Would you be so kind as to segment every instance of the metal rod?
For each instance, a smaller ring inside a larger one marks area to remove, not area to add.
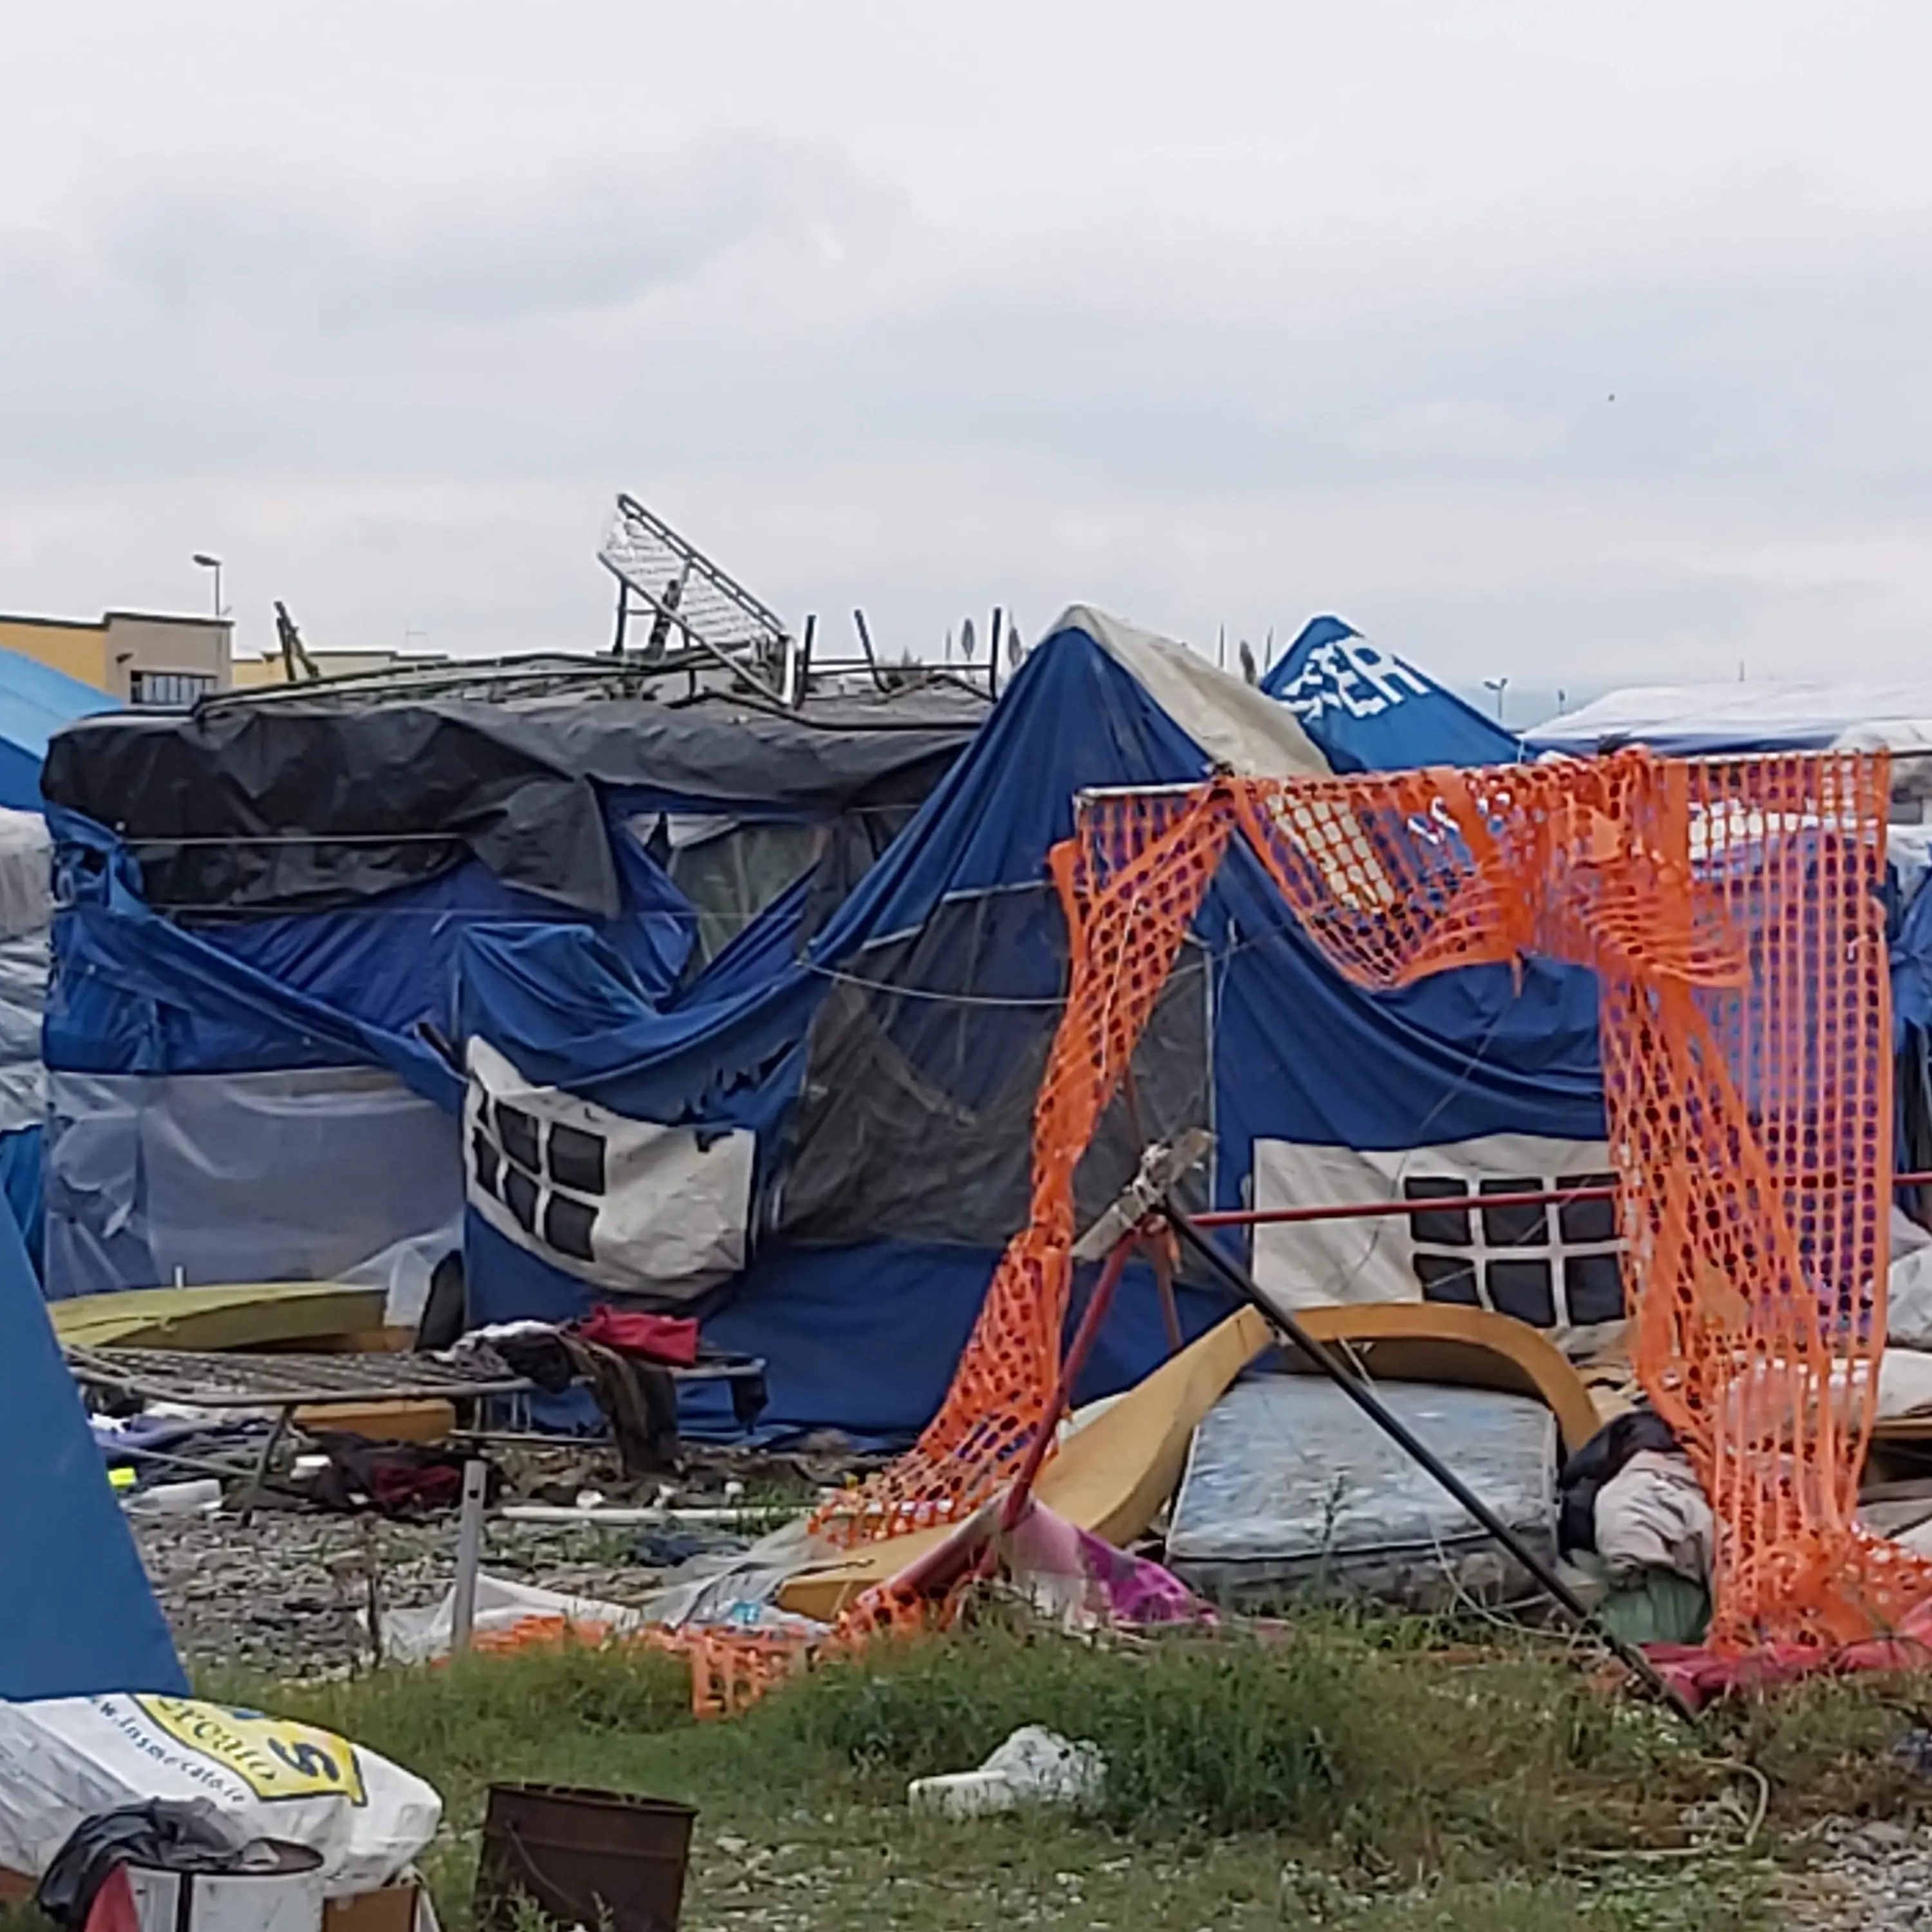
[[[474,1628],[477,1581],[480,1568],[488,1465],[480,1459],[472,1459],[464,1465],[452,1613],[451,1648],[452,1654],[470,1648]]]
[[[1321,1204],[1278,1208],[1208,1210],[1192,1216],[1194,1226],[1203,1228],[1291,1224],[1321,1221],[1612,1201],[1620,1192],[1616,1184],[1600,1184],[1576,1187],[1453,1196],[1423,1196],[1387,1201]],[[1897,1188],[1932,1184],[1932,1171],[1895,1173],[1891,1184]]]
[[[1244,1268],[1222,1252],[1186,1213],[1169,1202],[1166,1217],[1186,1244],[1436,1480],[1584,1628],[1606,1645],[1623,1664],[1687,1720],[1695,1724],[1695,1714],[1638,1648],[1610,1631],[1562,1579],[1477,1494],[1384,1404],[1372,1385],[1346,1359],[1314,1340],[1292,1315],[1270,1302]]]
[[[1174,1287],[1172,1254],[1165,1242],[1156,1244],[1151,1258],[1170,1353],[1178,1353],[1184,1344],[1184,1336]]]

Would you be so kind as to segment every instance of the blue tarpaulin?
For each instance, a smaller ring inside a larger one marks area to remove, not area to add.
[[[531,1083],[597,1109],[578,1125],[617,1132],[624,1121],[756,1139],[742,1232],[748,1264],[706,1303],[706,1336],[770,1362],[775,1426],[904,1432],[922,1421],[945,1385],[1001,1244],[1024,1221],[1028,1124],[1039,1071],[1064,993],[1066,949],[1046,866],[1083,788],[1168,784],[1204,777],[1227,746],[1226,719],[1162,705],[1106,620],[1076,612],[1034,652],[968,751],[825,929],[774,969],[651,1004],[596,937],[580,928],[469,932],[460,950],[459,1032],[490,1046]],[[1594,980],[1559,968],[1456,972],[1389,997],[1352,988],[1317,958],[1253,859],[1238,850],[1222,866],[1137,1066],[1138,1124],[1116,1108],[1082,1174],[1084,1206],[1097,1209],[1129,1174],[1142,1140],[1196,1120],[1213,1124],[1217,1144],[1205,1195],[1221,1206],[1248,1199],[1258,1140],[1394,1149],[1502,1132],[1593,1141],[1603,1133]],[[546,1168],[514,1232],[502,1210],[471,1214],[466,1246],[477,1318],[580,1312],[600,1290],[544,1241],[544,1217],[568,1188]],[[1089,1393],[1124,1384],[1160,1360],[1166,1343],[1150,1295],[1142,1313],[1118,1326]],[[1225,679],[1219,699],[1239,713],[1256,695]],[[1204,1322],[1222,1304],[1206,1292],[1190,1297],[1190,1321]]]
[[[51,735],[76,718],[117,709],[117,700],[103,692],[20,652],[0,648],[0,806],[34,812],[42,810],[41,772]]]
[[[1342,619],[1328,614],[1312,618],[1262,682],[1262,688],[1290,706],[1337,772],[1382,771],[1440,764],[1473,767],[1516,761],[1522,748],[1517,738],[1402,658],[1377,648]]]
[[[107,1481],[77,1393],[56,1343],[17,1225],[0,1205],[0,1388],[14,1458],[0,1485],[0,1564],[5,1570],[5,1616],[0,1622],[0,1699],[20,1700],[123,1692],[184,1693],[188,1684],[119,1506]]]

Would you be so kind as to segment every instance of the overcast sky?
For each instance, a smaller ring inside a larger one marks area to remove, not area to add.
[[[106,605],[203,608],[194,549],[223,554],[243,648],[272,643],[272,598],[287,598],[314,645],[482,652],[601,646],[611,598],[593,550],[616,490],[642,496],[789,617],[866,605],[886,646],[934,650],[947,623],[1004,602],[1030,631],[1075,598],[1192,639],[1286,633],[1328,608],[1450,679],[1591,686],[1630,677],[1916,670],[1932,642],[1931,9],[1922,0],[986,0],[948,8],[905,0],[63,0],[0,10],[0,609],[90,615]]]

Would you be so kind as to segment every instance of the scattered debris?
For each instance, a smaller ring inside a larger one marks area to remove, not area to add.
[[[958,1820],[991,1815],[1043,1804],[1081,1804],[1096,1800],[1105,1785],[1106,1766],[1098,1748],[1090,1742],[1072,1742],[1040,1726],[1027,1726],[1014,1731],[976,1769],[917,1779],[908,1785],[908,1803],[914,1809]]]

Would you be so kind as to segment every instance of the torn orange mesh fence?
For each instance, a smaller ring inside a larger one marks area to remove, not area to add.
[[[887,1536],[970,1510],[998,1487],[1048,1415],[1070,1277],[1074,1174],[1232,836],[1252,848],[1312,941],[1351,980],[1384,991],[1456,965],[1515,962],[1531,952],[1590,965],[1599,976],[1606,1118],[1633,1292],[1634,1355],[1644,1388],[1685,1443],[1710,1495],[1720,1528],[1714,1641],[1845,1642],[1885,1628],[1932,1588],[1932,1570],[1857,1528],[1853,1510],[1883,1339],[1891,1110],[1888,976],[1880,899],[1888,773],[1882,756],[1832,753],[1684,764],[1630,750],[1587,762],[1311,780],[1239,779],[1083,800],[1076,837],[1052,855],[1071,944],[1070,993],[1036,1106],[1030,1222],[1004,1253],[944,1404],[912,1451],[820,1525],[848,1540]]]

